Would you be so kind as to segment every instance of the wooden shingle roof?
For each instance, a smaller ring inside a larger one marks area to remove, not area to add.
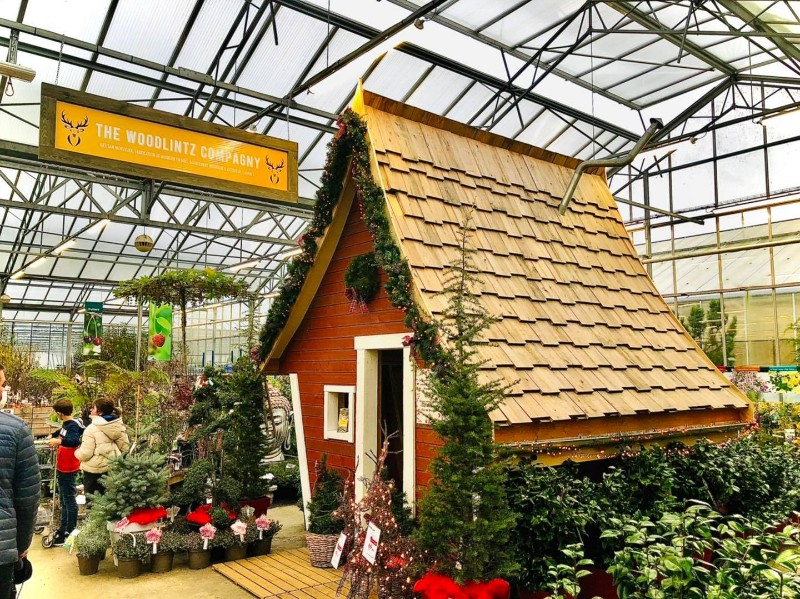
[[[364,92],[364,111],[377,167],[374,177],[385,191],[393,229],[408,260],[422,305],[435,317],[441,315],[447,302],[442,292],[447,266],[458,256],[458,227],[469,209],[475,230],[470,239],[482,286],[480,301],[498,321],[485,333],[492,345],[480,347],[486,376],[502,378],[512,386],[502,406],[491,415],[498,425],[729,408],[748,409],[748,401],[711,363],[677,321],[640,263],[603,176],[584,174],[566,214],[560,217],[557,208],[578,161],[452,123],[443,118]]]

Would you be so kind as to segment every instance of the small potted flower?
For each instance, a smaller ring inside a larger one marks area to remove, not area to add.
[[[110,536],[104,521],[96,519],[87,521],[79,533],[75,540],[75,548],[79,567],[80,575],[91,575],[97,573],[100,561],[105,555],[110,540]]]
[[[216,537],[216,528],[209,523],[201,527],[199,531],[190,533],[186,536],[186,547],[188,551],[188,565],[190,569],[203,569],[209,567],[211,562],[210,543]]]
[[[159,528],[149,530],[145,535],[145,540],[152,546],[151,553],[151,572],[156,573],[163,573],[171,571],[173,567],[174,554],[185,549],[185,541],[182,535],[172,530],[164,531]]]
[[[225,548],[225,561],[235,561],[247,558],[247,543],[246,536],[248,525],[240,520],[236,520],[230,527],[230,536],[231,542]],[[225,537],[228,537],[227,532]]]
[[[278,521],[274,521],[266,517],[266,515],[261,515],[254,522],[248,525],[248,533],[251,538],[251,554],[255,556],[268,555],[271,551],[272,541],[274,536],[282,529],[282,525]]]
[[[115,543],[112,550],[118,566],[118,576],[121,578],[133,578],[137,577],[141,574],[142,560],[146,557],[148,546],[142,534],[133,534],[129,533],[122,535],[120,539]]]

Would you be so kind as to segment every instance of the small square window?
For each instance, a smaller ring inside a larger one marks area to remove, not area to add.
[[[354,410],[355,386],[331,386],[325,385],[324,390],[324,438],[353,442],[354,422],[353,424]]]

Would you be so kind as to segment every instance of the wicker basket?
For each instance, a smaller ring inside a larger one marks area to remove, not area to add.
[[[307,532],[306,537],[312,566],[320,568],[331,568],[331,560],[336,547],[339,535],[322,535]]]

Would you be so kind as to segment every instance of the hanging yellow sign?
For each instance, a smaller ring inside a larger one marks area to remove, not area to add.
[[[42,107],[42,132],[40,136],[40,157],[157,179],[287,200],[297,200],[297,144],[163,112],[47,86],[43,91]]]

